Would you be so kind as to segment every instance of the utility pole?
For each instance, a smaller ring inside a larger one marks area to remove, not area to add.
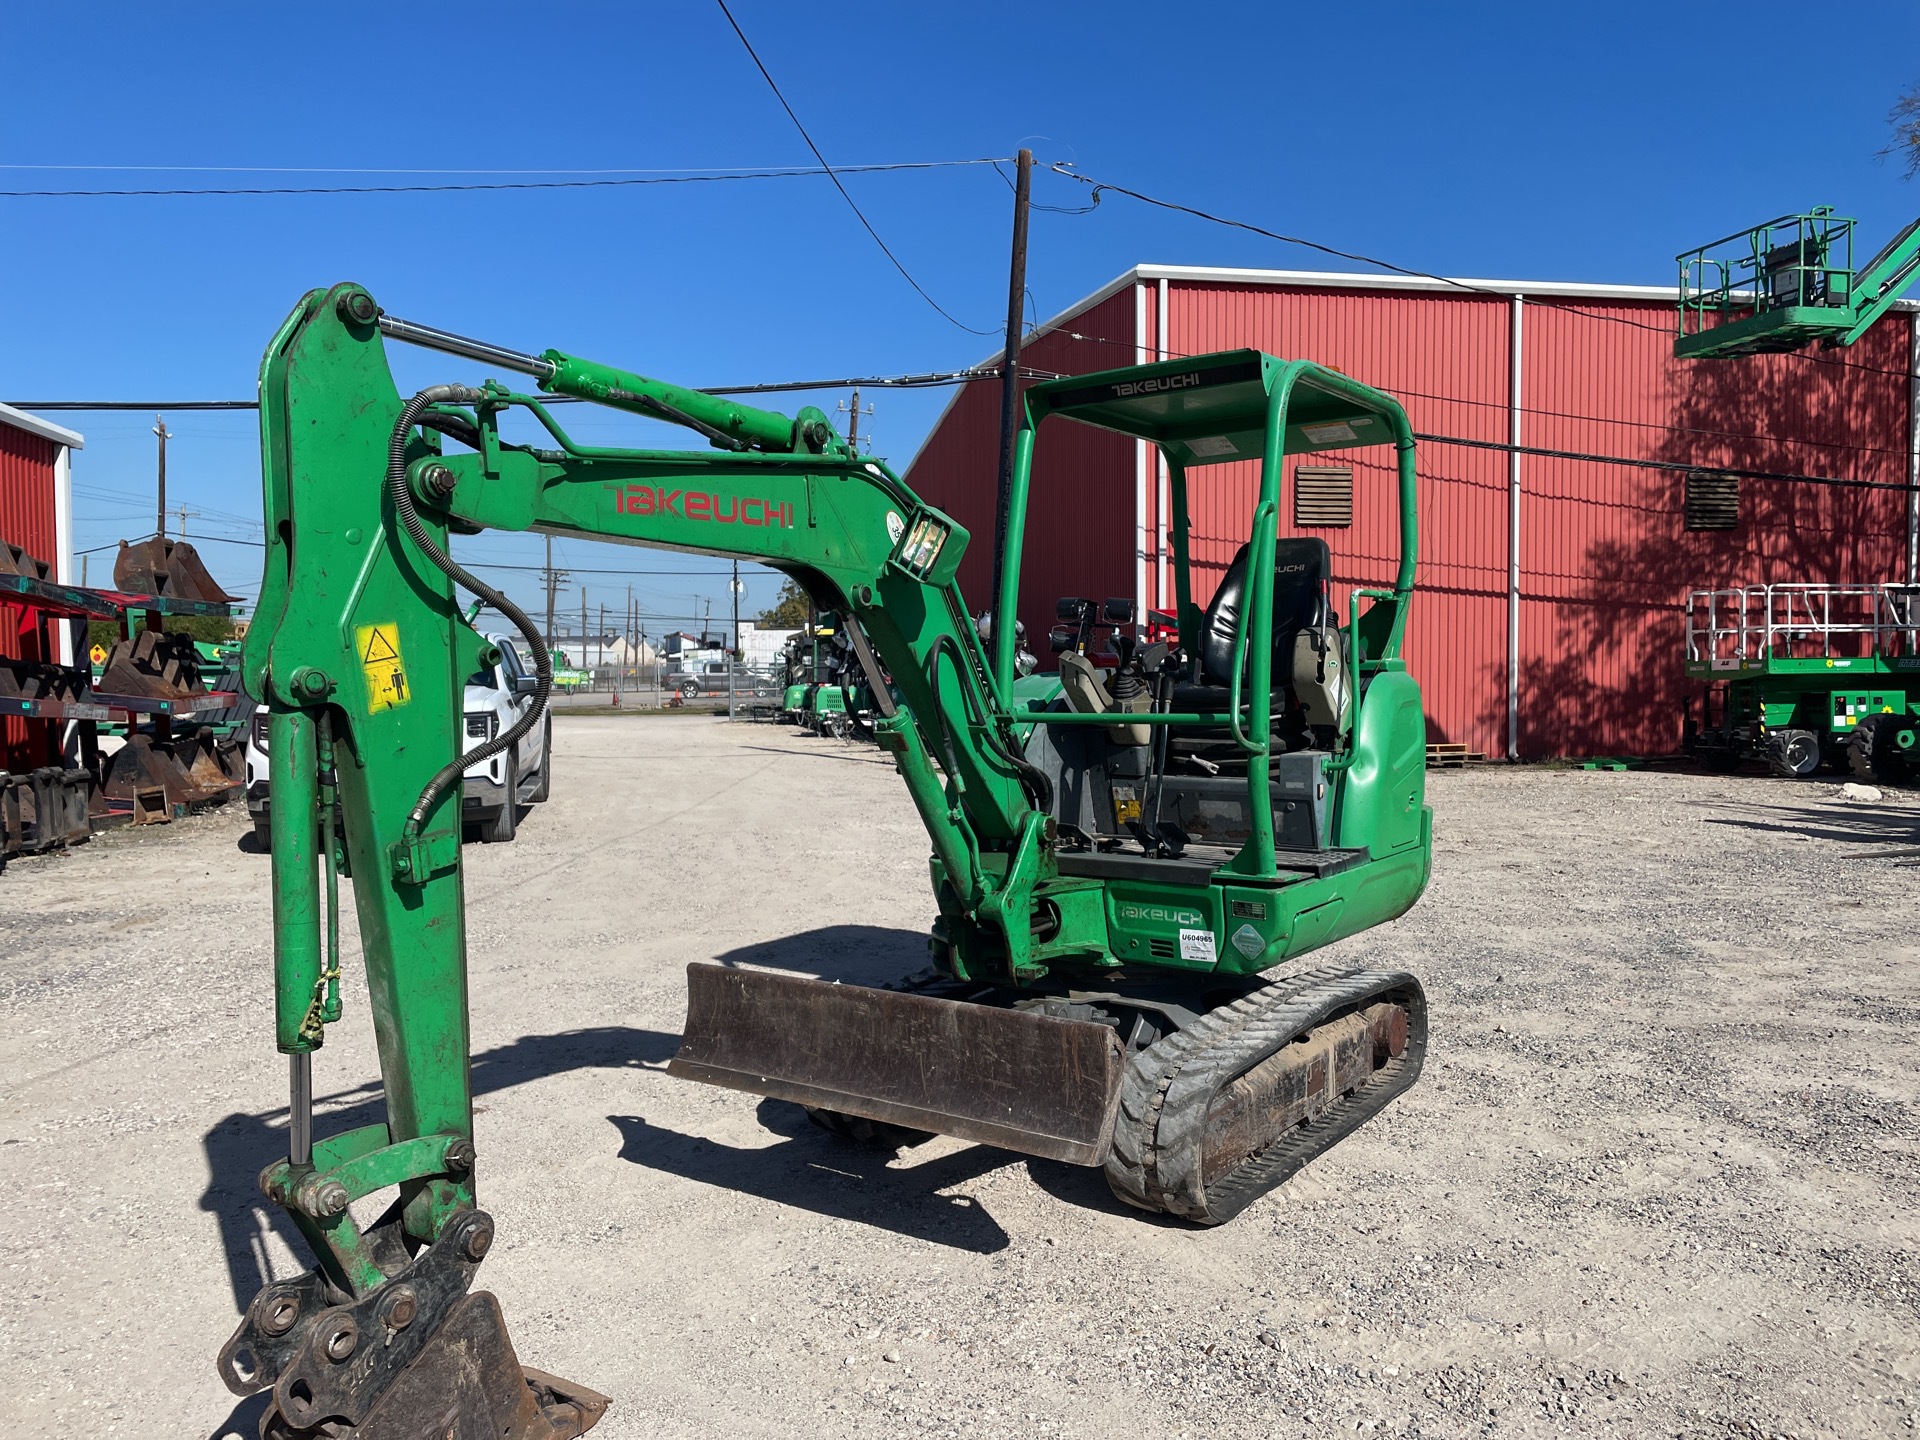
[[[568,572],[564,570],[556,571],[553,566],[552,549],[552,539],[550,535],[545,537],[545,564],[543,568],[543,581],[546,592],[546,610],[545,641],[550,653],[553,648],[556,594],[561,582],[568,578]]]
[[[730,588],[732,599],[732,640],[730,648],[733,652],[733,657],[736,662],[740,659],[739,598],[741,587],[738,571],[738,559],[732,561],[732,577],[730,583]]]
[[[1001,593],[1007,544],[1019,392],[1019,363],[1025,304],[1025,282],[1032,162],[1032,152],[1024,148],[1018,151],[1005,345],[1002,367],[1001,443],[995,523],[993,586],[990,603],[993,620],[993,653],[996,657],[1012,653],[1015,616],[1001,613]]]
[[[848,442],[849,450],[857,455],[859,442],[858,427],[862,413],[860,391],[856,387],[852,392],[851,405],[841,401],[840,409],[849,415],[848,428]],[[870,417],[875,412],[870,402],[863,412]]]
[[[596,647],[602,667],[606,664],[606,650],[605,646],[606,626],[606,606],[603,601],[599,607],[599,629],[596,636]]]
[[[173,512],[179,517],[179,536],[184,540],[187,535],[186,521],[190,518],[199,518],[200,512],[193,512],[183,504],[173,508]]]
[[[580,591],[581,610],[580,617],[581,668],[587,668],[586,649],[587,621],[587,597],[584,584]]]
[[[156,534],[164,539],[166,532],[167,503],[166,498],[167,446],[169,434],[162,416],[156,414],[156,424],[152,432],[157,436],[157,513]]]

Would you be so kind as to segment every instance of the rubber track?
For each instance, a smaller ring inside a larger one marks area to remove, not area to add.
[[[1284,978],[1202,1016],[1196,1023],[1159,1041],[1133,1058],[1123,1075],[1120,1114],[1105,1171],[1115,1196],[1140,1209],[1169,1212],[1207,1226],[1224,1222],[1293,1176],[1300,1168],[1375,1115],[1414,1083],[1420,1073],[1428,1040],[1424,991],[1411,975],[1398,971],[1324,968]],[[1218,1091],[1291,1040],[1340,1014],[1380,999],[1392,999],[1408,1008],[1408,1040],[1402,1055],[1375,1071],[1371,1083],[1286,1133],[1208,1188],[1202,1182],[1203,1147],[1209,1109]]]

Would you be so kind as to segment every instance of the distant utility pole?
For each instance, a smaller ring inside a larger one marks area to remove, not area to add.
[[[1014,616],[999,614],[1011,495],[1019,394],[1019,360],[1023,327],[1032,152],[1023,148],[1018,152],[1005,345],[1002,362],[1001,444],[995,523],[992,593],[988,600],[993,614],[994,654],[1009,653],[1011,638],[1003,648],[1002,637],[1013,635]]]
[[[851,405],[841,401],[839,409],[848,415],[848,444],[851,452],[858,454],[859,437],[858,430],[860,419],[863,413],[870,417],[874,414],[873,405],[869,403],[862,412],[860,390],[856,388],[852,392]]]
[[[543,582],[546,593],[546,611],[545,642],[550,652],[553,646],[556,594],[561,582],[569,576],[565,570],[556,571],[553,566],[552,540],[549,534],[545,539],[545,564],[543,568]]]
[[[173,512],[179,517],[179,535],[184,540],[187,535],[187,528],[186,523],[189,518],[199,518],[200,512],[193,512],[183,504],[173,508]]]
[[[587,668],[586,649],[587,621],[587,596],[584,584],[580,591],[581,610],[580,623],[581,654],[580,661],[581,668]]]
[[[156,425],[152,431],[157,437],[157,511],[156,534],[163,538],[166,533],[167,502],[166,497],[167,445],[169,434],[162,416],[156,414]]]
[[[599,629],[596,637],[597,651],[600,657],[600,663],[604,666],[606,662],[605,638],[606,634],[606,606],[603,601],[599,607]]]

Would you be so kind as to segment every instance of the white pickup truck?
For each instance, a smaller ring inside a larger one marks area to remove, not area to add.
[[[511,841],[516,835],[520,806],[545,801],[551,790],[551,719],[548,715],[508,752],[469,767],[463,776],[462,827],[491,842]],[[471,751],[516,723],[533,704],[537,681],[511,637],[491,633],[485,637],[500,649],[502,660],[469,676],[464,689],[463,746]],[[256,708],[248,733],[245,767],[247,805],[261,849],[270,847],[270,766],[268,750],[268,709],[263,705]]]

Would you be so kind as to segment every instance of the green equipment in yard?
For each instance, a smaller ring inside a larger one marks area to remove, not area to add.
[[[1916,586],[1911,583],[1785,583],[1695,590],[1686,608],[1686,672],[1710,685],[1685,723],[1685,748],[1722,769],[1755,758],[1786,778],[1805,778],[1826,767],[1885,782],[1907,780],[1920,760],[1920,645],[1916,645]],[[1681,255],[1675,356],[1682,359],[1716,359],[1853,345],[1901,297],[1920,273],[1920,218],[1908,225],[1863,265],[1855,266],[1852,221],[1819,206],[1806,213],[1782,216]]]
[[[1856,266],[1853,251],[1854,220],[1834,215],[1829,206],[1780,217],[1678,255],[1680,285],[1675,353],[1678,358],[1707,359],[1791,351],[1816,342],[1831,346],[1851,345],[1903,295],[1920,269],[1920,218],[1911,223],[1863,266]]]
[[[1692,592],[1686,607],[1686,666],[1689,676],[1709,683],[1697,714],[1686,722],[1687,749],[1723,769],[1748,759],[1763,761],[1782,777],[1807,778],[1823,767],[1886,783],[1909,779],[1920,759],[1920,586],[1785,584]]]
[[[477,1201],[490,1158],[473,1147],[458,786],[461,770],[541,719],[552,663],[525,613],[446,554],[450,531],[528,530],[761,560],[841,617],[887,750],[931,839],[931,969],[886,989],[693,963],[677,1075],[805,1104],[827,1129],[897,1145],[939,1132],[1104,1170],[1126,1203],[1208,1225],[1229,1219],[1377,1113],[1416,1080],[1426,1045],[1425,1002],[1417,980],[1393,966],[1302,964],[1316,949],[1402,915],[1424,890],[1432,858],[1420,692],[1400,654],[1415,577],[1415,444],[1392,397],[1315,364],[1242,350],[1047,382],[1025,394],[990,653],[953,579],[969,536],[882,463],[854,452],[816,408],[788,417],[551,351],[527,355],[386,316],[358,285],[308,293],[272,340],[260,378],[267,554],[245,672],[272,712],[276,1045],[290,1057],[289,1150],[261,1179],[315,1252],[314,1270],[263,1288],[219,1360],[234,1390],[272,1389],[265,1433],[280,1437],[557,1440],[591,1426],[606,1398],[518,1365],[495,1298],[471,1289],[496,1228]],[[1110,672],[1077,655],[1058,677],[1016,679],[1014,618],[1036,440],[1076,423],[1147,441],[1165,458],[1175,519],[1178,638],[1143,645],[1123,634]],[[1392,456],[1401,549],[1390,586],[1355,589],[1336,612],[1324,543],[1278,535],[1284,456],[1367,446]],[[387,1106],[384,1122],[316,1139],[311,1058],[341,1014],[338,879],[350,874]],[[492,650],[461,616],[456,585],[486,600],[528,637],[542,704],[479,750],[461,754],[461,682]],[[1187,476],[1195,466],[1249,460],[1245,542],[1202,606],[1191,563]],[[707,438],[707,452],[588,447],[569,436],[544,396],[556,393],[675,423]],[[400,340],[538,381],[538,392],[486,380],[397,393],[384,349]],[[501,438],[510,412],[546,432],[539,446]],[[398,1198],[376,1217],[353,1204],[392,1186]]]

